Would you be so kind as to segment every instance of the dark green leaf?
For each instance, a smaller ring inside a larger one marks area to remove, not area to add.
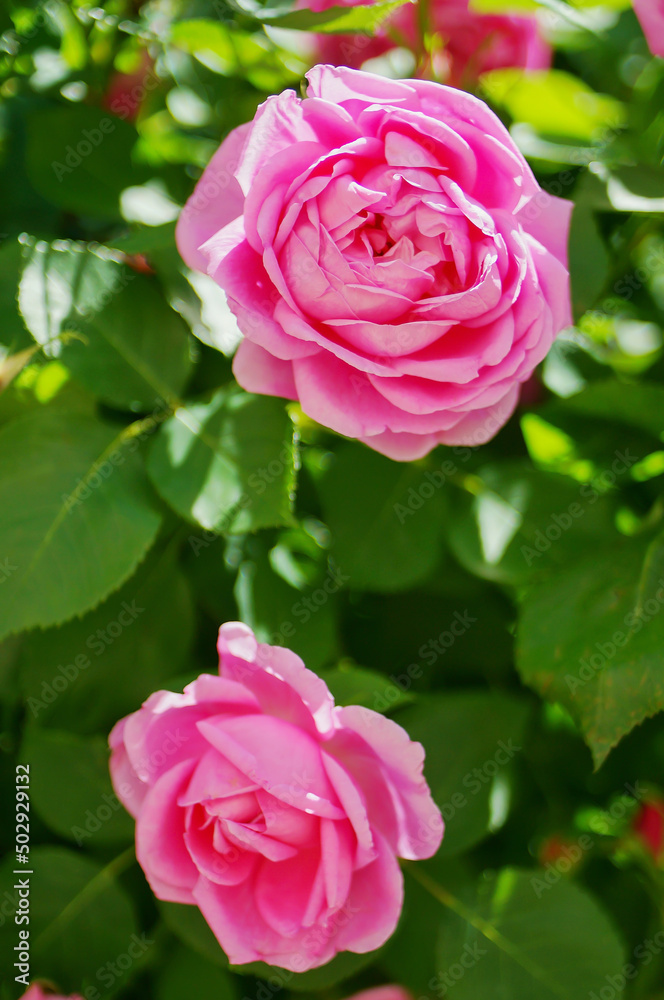
[[[291,586],[275,573],[266,550],[258,539],[251,547],[251,557],[240,564],[235,590],[235,595],[241,619],[254,629],[260,641],[288,647],[301,656],[310,669],[317,670],[334,660],[338,654],[336,627],[337,594],[344,584],[343,574],[332,568],[312,586],[305,586],[301,591]]]
[[[524,462],[512,461],[480,468],[473,480],[473,493],[456,493],[447,526],[450,547],[464,567],[474,574],[496,582],[518,584],[526,581],[535,574],[565,562],[584,549],[593,550],[613,533],[612,506],[608,499],[601,498],[593,487],[559,474],[541,471]]]
[[[609,254],[599,233],[593,211],[582,205],[577,205],[572,215],[569,240],[569,265],[571,280],[572,303],[575,317],[579,317],[594,305],[608,281],[610,261]]]
[[[116,429],[95,420],[44,409],[15,420],[0,429],[0,550],[3,554],[3,598],[0,607],[0,636],[36,626],[55,625],[92,608],[125,581],[149,548],[160,526],[160,516],[152,501],[135,438],[117,434]]]
[[[109,113],[83,104],[70,103],[63,106],[35,111],[28,117],[27,162],[28,176],[37,191],[56,206],[93,218],[120,217],[119,198],[125,188],[139,184],[147,176],[145,168],[138,168],[131,155],[138,135],[129,123]]]
[[[359,445],[342,445],[319,484],[324,514],[333,536],[332,550],[339,567],[349,579],[349,587],[386,592],[406,589],[429,576],[441,559],[442,495],[426,477],[425,471],[416,465],[397,463]]]
[[[411,738],[422,743],[426,752],[425,775],[447,826],[439,856],[451,855],[466,849],[485,837],[489,830],[492,818],[491,801],[492,790],[498,775],[505,779],[512,761],[523,749],[523,737],[528,711],[526,703],[510,696],[478,691],[470,691],[436,695],[432,694],[399,712],[396,719],[408,732]]]
[[[598,768],[615,745],[640,722],[664,708],[664,558],[664,536],[660,535],[649,544],[640,537],[619,543],[572,563],[530,590],[522,606],[517,636],[517,665],[524,680],[549,700],[561,702],[578,722]]]
[[[217,965],[208,961],[202,956],[181,945],[168,955],[158,975],[154,1000],[179,1000],[190,995],[198,1000],[234,1000],[237,995],[232,978]]]
[[[120,843],[132,843],[134,834],[134,821],[124,810],[111,785],[108,764],[109,754],[107,740],[103,737],[85,738],[65,732],[46,731],[33,727],[27,731],[21,748],[20,759],[29,761],[31,770],[30,792],[32,806],[54,832],[81,845],[87,846],[92,837],[93,844]]]
[[[42,726],[66,728],[75,732],[107,732],[118,719],[136,710],[154,690],[171,687],[171,679],[188,664],[194,625],[194,610],[187,580],[171,564],[173,560],[149,558],[121,589],[93,611],[60,627],[34,632],[25,637],[21,652],[21,685],[30,715]]]
[[[609,988],[616,1000],[622,996],[622,988],[612,986],[612,977],[620,977],[625,958],[624,947],[604,913],[589,894],[563,878],[551,886],[538,877],[539,872],[506,868],[495,874],[486,873],[473,892],[465,893],[462,899],[463,915],[448,909],[443,912],[439,933],[437,988],[454,986],[454,1000],[475,1000],[483,996],[504,1000],[584,1000]]]
[[[338,705],[360,705],[379,712],[387,712],[413,701],[415,696],[396,686],[390,679],[375,671],[353,666],[344,666],[320,673]]]
[[[30,877],[30,923],[22,925],[30,931],[31,978],[57,982],[62,991],[83,993],[84,988],[94,984],[98,989],[101,981],[100,975],[106,975],[106,983],[120,984],[139,952],[145,954],[151,943],[148,936],[139,934],[130,900],[117,882],[114,869],[121,867],[119,861],[103,869],[100,865],[65,848],[49,846],[33,848],[30,855],[32,873]],[[0,930],[0,942],[8,955],[18,940],[18,928],[11,918]],[[14,860],[12,854],[0,871],[3,885],[9,887],[16,881],[11,872]],[[18,900],[11,891],[12,902],[3,912],[10,917]],[[117,963],[120,958],[124,969],[112,975],[109,963]],[[128,967],[123,959],[131,959]]]

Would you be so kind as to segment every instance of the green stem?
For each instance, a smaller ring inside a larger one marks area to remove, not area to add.
[[[403,865],[404,869],[438,901],[453,912],[472,927],[518,965],[537,982],[545,984],[551,993],[567,1000],[568,993],[556,983],[552,983],[545,970],[527,956],[522,950],[506,937],[490,922],[481,917],[446,889],[434,880],[415,863],[405,861]]]
[[[135,861],[135,848],[133,844],[101,869],[64,908],[52,923],[48,925],[36,940],[35,947],[53,938],[56,933],[60,932],[72,922],[98,893],[111,884],[115,878],[129,868]]]

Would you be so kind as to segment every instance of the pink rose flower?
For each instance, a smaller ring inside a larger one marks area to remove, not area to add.
[[[26,992],[22,995],[21,1000],[83,1000],[78,994],[67,997],[66,996],[45,991],[39,983],[33,982],[29,987]]]
[[[537,18],[531,15],[485,15],[469,9],[468,0],[431,0],[428,9],[429,31],[439,36],[443,43],[443,51],[435,55],[436,75],[451,86],[471,86],[482,73],[499,68],[518,67],[528,70],[549,69],[552,58],[551,48],[541,35]],[[320,62],[358,67],[369,58],[373,58],[396,46],[396,39],[401,38],[413,50],[417,50],[419,30],[417,5],[407,4],[395,12],[373,37],[358,35],[316,35]],[[323,9],[335,5],[335,0],[317,0],[316,4],[303,0],[301,6]]]
[[[651,52],[655,55],[664,57],[664,0],[633,0],[634,10],[640,22]]]
[[[483,102],[460,91],[422,80],[395,81],[343,68],[319,66],[309,72],[308,96],[302,101],[291,90],[266,100],[252,122],[235,130],[217,151],[180,216],[176,233],[180,253],[191,267],[209,273],[225,291],[244,337],[233,362],[236,379],[246,390],[296,399],[313,420],[398,460],[418,459],[439,443],[477,445],[491,439],[517,406],[520,386],[544,357],[558,332],[571,322],[566,247],[571,203],[550,196],[542,190],[504,126]]]
[[[375,987],[358,992],[347,1000],[413,1000],[412,994],[401,986],[391,984]]]
[[[383,944],[395,929],[402,906],[403,884],[397,857],[413,859],[433,856],[440,843],[444,824],[422,774],[424,751],[395,723],[370,710],[358,707],[336,707],[325,684],[289,649],[258,644],[251,630],[240,623],[227,623],[219,631],[220,676],[202,675],[180,694],[157,692],[136,712],[119,722],[110,734],[112,778],[117,795],[136,820],[136,855],[156,896],[164,900],[198,905],[233,965],[259,960],[298,972],[327,963],[338,951],[369,952]]]

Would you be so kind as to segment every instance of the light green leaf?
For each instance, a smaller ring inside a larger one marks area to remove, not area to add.
[[[542,135],[586,142],[590,142],[606,129],[617,129],[624,123],[625,113],[621,103],[609,96],[596,93],[577,77],[557,69],[525,73],[520,69],[495,69],[482,77],[482,89],[491,101],[506,109],[516,122],[526,122]]]
[[[134,410],[161,408],[172,404],[186,382],[190,369],[187,329],[180,316],[168,307],[155,278],[140,274],[121,263],[122,254],[103,248],[63,241],[54,244],[36,243],[28,251],[19,291],[19,305],[26,324],[37,341],[43,345],[70,331],[75,331],[78,336],[68,336],[57,354],[83,385],[111,405]]]
[[[245,6],[234,0],[226,0],[234,10],[252,17],[264,24],[276,27],[326,33],[358,33],[373,34],[378,27],[398,9],[405,4],[415,0],[385,0],[381,2],[353,7],[341,6],[330,7],[325,10],[316,12],[309,9],[292,8],[283,12],[279,7],[263,8],[257,5]]]
[[[161,518],[154,505],[136,446],[138,441],[97,420],[40,409],[0,428],[0,551],[5,559],[0,608],[0,637],[29,628],[60,623],[97,605],[129,576],[154,540]]]
[[[183,517],[207,529],[225,533],[236,533],[292,523],[292,497],[295,486],[296,451],[292,425],[282,401],[271,397],[253,396],[232,388],[223,388],[207,403],[194,403],[181,407],[161,428],[151,448],[148,461],[148,471],[159,493]]]

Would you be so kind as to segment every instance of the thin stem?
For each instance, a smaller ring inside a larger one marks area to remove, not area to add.
[[[133,844],[101,869],[64,908],[57,917],[37,938],[35,946],[40,945],[52,938],[57,932],[61,931],[71,923],[97,894],[109,885],[119,875],[129,868],[135,861],[135,848]]]

